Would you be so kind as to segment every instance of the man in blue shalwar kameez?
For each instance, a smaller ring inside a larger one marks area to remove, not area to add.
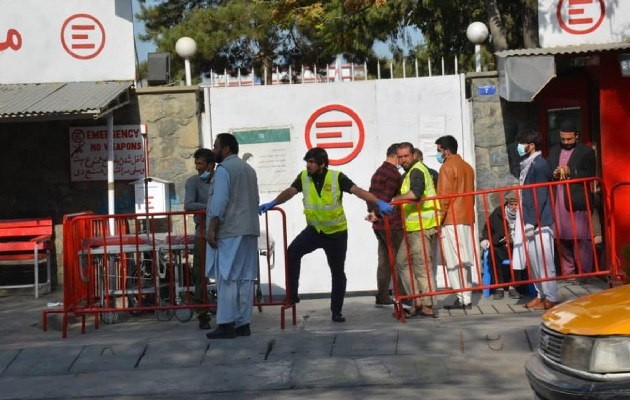
[[[256,172],[251,166],[238,157],[238,142],[232,134],[222,133],[216,136],[213,151],[218,166],[210,186],[207,210],[207,251],[206,272],[208,277],[217,280],[217,310],[216,319],[218,326],[215,330],[207,334],[208,339],[224,339],[250,335],[250,324],[252,312],[254,289],[254,282],[257,276],[258,260],[258,246],[257,242],[260,230],[259,226],[258,209],[259,198]]]

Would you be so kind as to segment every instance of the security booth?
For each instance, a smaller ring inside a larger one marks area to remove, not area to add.
[[[630,77],[628,77],[630,53],[630,33],[627,29],[627,16],[630,12],[630,2],[603,5],[603,2],[558,2],[550,0],[539,0],[539,34],[540,48],[501,51],[496,53],[501,97],[508,102],[530,103],[536,108],[538,117],[538,128],[543,135],[543,154],[547,155],[550,147],[559,142],[559,121],[568,120],[580,128],[580,141],[595,148],[598,164],[598,173],[604,185],[602,200],[608,213],[606,224],[610,229],[607,237],[609,261],[616,265],[623,265],[622,251],[630,242],[623,233],[630,230],[630,215],[618,206],[630,202],[630,168],[625,168],[630,139],[626,132],[630,131]]]
[[[170,211],[170,186],[171,182],[153,177],[142,178],[131,183],[134,187],[135,201],[135,213],[141,214],[148,213],[164,213]]]

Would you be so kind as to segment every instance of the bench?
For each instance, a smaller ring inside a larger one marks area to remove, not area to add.
[[[34,219],[0,220],[0,265],[33,265],[34,283],[30,284],[5,285],[0,282],[0,288],[10,289],[30,287],[34,287],[35,298],[39,298],[39,289],[44,286],[49,292],[51,281],[51,268],[52,246],[53,223],[51,218],[38,218]],[[46,282],[39,284],[39,267],[40,263],[46,263]]]

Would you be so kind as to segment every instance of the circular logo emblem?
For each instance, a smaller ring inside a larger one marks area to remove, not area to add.
[[[80,143],[84,141],[85,139],[85,132],[81,129],[76,129],[72,131],[71,135],[71,139],[73,143]]]
[[[106,38],[105,30],[101,22],[94,17],[88,14],[76,14],[66,19],[61,28],[61,40],[63,47],[72,57],[83,60],[91,59],[97,56],[105,46]]]
[[[315,147],[324,148],[329,153],[329,165],[340,165],[348,163],[356,157],[362,149],[365,138],[365,130],[362,122],[358,115],[351,109],[343,105],[333,104],[321,108],[317,110],[312,114],[307,122],[305,129],[305,141],[308,149]]]
[[[603,0],[582,0],[578,1],[572,0],[559,0],[557,8],[557,19],[560,26],[563,30],[571,34],[578,35],[587,34],[593,32],[600,26],[604,19],[605,15],[605,5]]]

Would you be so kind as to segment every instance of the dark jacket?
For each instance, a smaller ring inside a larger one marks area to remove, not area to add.
[[[523,218],[524,223],[533,225],[535,227],[553,225],[553,213],[549,190],[549,186],[541,186],[536,188],[521,189],[521,194]],[[541,183],[547,183],[553,181],[552,171],[548,162],[541,155],[534,159],[525,178],[523,185],[527,185]]]
[[[493,210],[485,224],[481,236],[481,240],[489,240],[495,246],[501,246],[506,244],[506,230],[510,230],[505,223],[504,225],[505,211],[505,206],[498,206]]]
[[[568,160],[567,165],[570,169],[570,179],[588,178],[596,176],[596,168],[595,151],[582,143],[577,144]],[[587,203],[586,201],[587,193],[590,195],[589,185],[582,183],[575,183],[569,185],[573,210],[579,211],[583,211],[587,209]],[[549,164],[552,170],[555,170],[559,165],[560,152],[562,150],[560,145],[556,145],[550,150],[549,159]],[[565,208],[569,211],[569,196],[565,196]],[[592,205],[592,198],[588,200]]]

